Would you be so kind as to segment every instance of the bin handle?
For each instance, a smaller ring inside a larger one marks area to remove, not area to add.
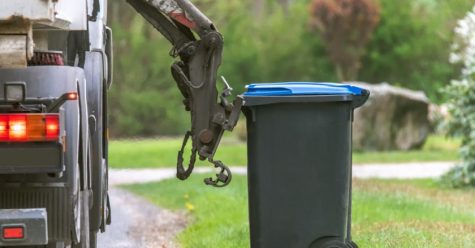
[[[352,104],[352,108],[355,109],[360,107],[365,104],[368,99],[370,95],[370,91],[365,89],[362,89],[361,95],[357,95],[355,96]]]

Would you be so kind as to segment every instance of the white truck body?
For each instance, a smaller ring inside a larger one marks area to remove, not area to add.
[[[56,1],[50,0],[0,0],[0,21],[10,21],[16,17],[29,20],[39,28],[56,28],[70,30],[87,30],[87,7],[86,0],[60,0]]]
[[[33,33],[38,32],[52,30],[59,30],[72,31],[87,30],[88,26],[88,17],[87,0],[0,0],[0,68],[26,68],[27,62],[33,55],[34,50],[47,50],[47,46],[43,46],[47,41],[47,36]]]

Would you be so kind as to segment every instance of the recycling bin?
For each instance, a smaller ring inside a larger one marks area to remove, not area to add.
[[[252,248],[285,248],[358,247],[351,240],[351,193],[352,171],[352,126],[354,109],[364,104],[369,96],[369,91],[354,86],[330,83],[271,83],[248,85],[244,98],[244,111],[247,121],[248,143],[248,178],[250,235]]]

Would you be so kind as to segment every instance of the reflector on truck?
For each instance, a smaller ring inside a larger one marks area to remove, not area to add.
[[[48,242],[48,226],[46,209],[42,208],[35,208],[33,209],[0,209],[0,247],[27,246],[46,245]]]
[[[24,227],[22,226],[14,226],[10,227],[4,227],[2,231],[2,235],[3,239],[8,240],[17,239],[23,239],[25,238],[24,233]]]

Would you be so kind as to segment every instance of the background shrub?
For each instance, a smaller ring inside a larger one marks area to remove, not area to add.
[[[229,0],[225,1],[195,0],[194,2],[213,20],[225,37],[225,45],[223,63],[219,72],[232,83],[236,93],[243,93],[245,84],[253,82],[298,81],[338,81],[337,73],[326,51],[322,37],[314,33],[308,26],[310,0],[277,1],[263,0]],[[381,10],[381,20],[374,32],[362,56],[360,72],[357,80],[372,83],[386,82],[418,90],[424,90],[433,101],[442,101],[444,95],[439,92],[451,79],[457,77],[457,71],[448,61],[453,34],[452,30],[458,19],[462,18],[472,4],[472,0],[378,0]],[[167,41],[123,1],[109,1],[109,25],[113,28],[115,41],[115,68],[114,83],[111,93],[111,137],[175,135],[184,133],[189,127],[189,114],[185,112],[181,102],[182,97],[170,75],[170,66],[173,60],[167,55],[171,48]],[[218,81],[218,88],[223,87]]]

